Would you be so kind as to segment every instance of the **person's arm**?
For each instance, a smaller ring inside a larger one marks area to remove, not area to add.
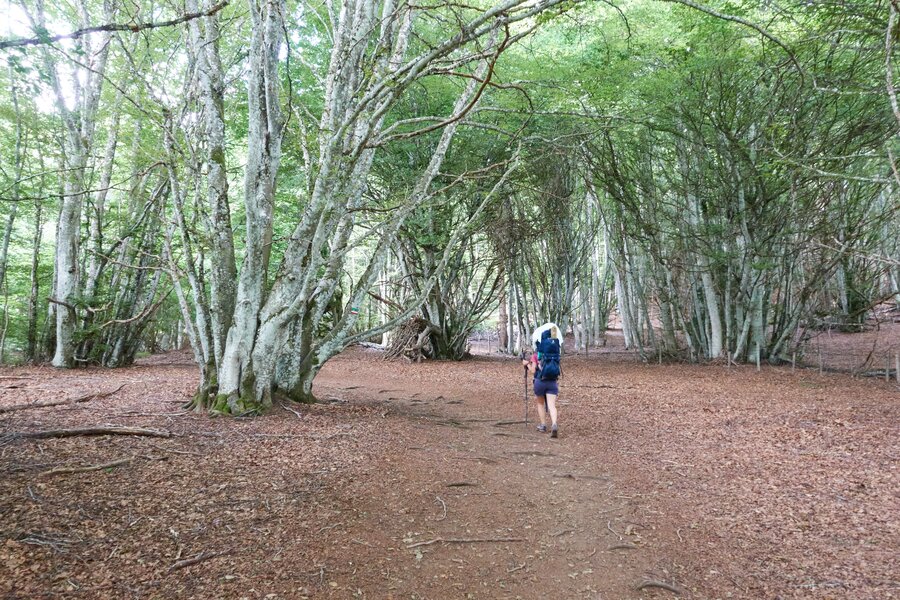
[[[530,373],[534,374],[537,366],[537,354],[533,353],[529,358],[522,360],[523,364],[527,369]]]

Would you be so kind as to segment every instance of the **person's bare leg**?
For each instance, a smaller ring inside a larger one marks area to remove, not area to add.
[[[558,411],[556,403],[557,395],[548,393],[546,396],[552,425],[556,425],[558,418]]]
[[[546,413],[544,404],[545,402],[544,397],[540,396],[535,396],[535,402],[540,420],[542,426],[546,427],[546,419],[547,413]]]

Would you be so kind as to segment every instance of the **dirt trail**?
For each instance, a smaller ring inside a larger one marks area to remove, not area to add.
[[[326,535],[342,548],[324,560],[336,559],[357,540],[369,539],[369,546],[354,549],[356,573],[337,584],[351,589],[361,581],[378,585],[385,597],[420,598],[542,598],[552,593],[562,598],[636,598],[648,596],[635,590],[638,584],[666,578],[665,561],[652,546],[656,535],[633,491],[609,472],[607,459],[592,452],[583,439],[584,431],[564,424],[560,440],[535,432],[534,413],[529,411],[529,426],[525,427],[522,391],[517,394],[496,394],[491,386],[465,381],[485,378],[480,374],[467,374],[464,368],[452,370],[458,385],[443,384],[448,374],[434,373],[440,383],[396,381],[380,393],[385,427],[406,443],[396,455],[384,457],[382,477],[359,488],[360,508],[368,515],[357,523],[336,527]],[[365,392],[370,372],[355,378],[332,366],[317,385],[337,396]],[[515,366],[503,361],[510,383],[518,380]],[[463,395],[466,389],[484,389],[483,396]],[[435,540],[468,540],[457,542],[431,542]],[[373,531],[381,535],[373,544]]]
[[[0,407],[120,390],[84,403],[0,414],[0,598],[431,598],[583,598],[611,600],[641,598],[900,598],[896,550],[900,545],[897,424],[900,416],[896,384],[786,368],[644,365],[617,353],[565,359],[560,440],[553,440],[520,423],[523,410],[523,377],[516,360],[482,357],[461,363],[385,364],[376,353],[354,348],[328,363],[315,384],[320,405],[282,408],[254,419],[215,419],[183,412],[179,406],[195,386],[196,371],[186,356],[164,355],[122,370],[0,369]],[[149,427],[173,432],[169,439],[118,436],[32,440],[15,437],[16,432],[101,424]],[[53,469],[107,464],[125,458],[131,461],[91,472],[47,475]],[[650,582],[670,584],[681,593],[658,587],[636,588]]]

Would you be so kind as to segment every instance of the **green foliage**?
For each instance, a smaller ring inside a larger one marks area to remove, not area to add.
[[[835,308],[838,288],[847,290],[846,312],[855,315],[881,293],[888,267],[859,256],[897,256],[896,206],[891,156],[900,155],[896,121],[884,88],[886,1],[831,3],[785,0],[776,7],[747,0],[710,1],[712,9],[757,23],[784,43],[792,55],[751,28],[678,5],[647,0],[625,0],[611,3],[564,2],[510,33],[535,25],[535,32],[502,53],[478,105],[462,123],[428,199],[405,223],[400,234],[410,256],[435,256],[448,245],[451,228],[467,220],[518,148],[522,165],[474,227],[457,258],[471,280],[445,281],[441,294],[459,309],[470,291],[503,268],[523,286],[542,291],[566,277],[585,278],[581,253],[601,237],[603,227],[627,242],[650,298],[672,297],[690,322],[698,261],[706,260],[722,298],[757,276],[771,301],[766,317],[777,329],[791,326],[796,302]],[[85,181],[87,193],[82,218],[82,271],[93,253],[90,224],[101,201],[97,193],[106,143],[112,135],[117,142],[110,187],[103,203],[101,251],[111,253],[94,292],[76,301],[83,318],[79,336],[95,359],[126,337],[137,349],[171,347],[184,328],[176,294],[170,294],[142,327],[102,327],[107,321],[128,320],[178,282],[187,287],[186,254],[195,254],[205,291],[211,245],[203,186],[201,118],[204,108],[196,97],[195,57],[187,53],[189,28],[181,26],[113,36]],[[32,248],[39,212],[43,236],[39,248],[37,334],[46,334],[59,191],[67,174],[60,141],[65,135],[60,108],[52,105],[52,79],[40,47],[5,50],[0,99],[0,222],[5,224],[18,194],[2,296],[5,300],[7,360],[27,349]],[[275,198],[270,281],[307,204],[316,170],[323,84],[331,51],[328,6],[291,3],[285,28],[289,47],[280,60],[282,113],[287,121]],[[395,140],[378,149],[352,240],[353,251],[325,325],[331,328],[389,216],[410,196],[441,135],[441,129]],[[246,216],[241,198],[248,131],[246,73],[249,26],[244,7],[229,5],[218,16],[220,53],[224,67],[225,153],[236,254],[242,254]],[[473,72],[447,68],[419,80],[385,116],[385,126],[401,137],[437,123],[448,114]],[[410,52],[423,51],[444,37],[447,23],[468,20],[477,7],[454,5],[428,11],[417,23]],[[87,40],[59,42],[51,55],[66,82],[88,57]],[[52,31],[39,27],[30,33],[46,43],[63,25],[74,31],[83,19],[70,5],[47,5]],[[169,166],[184,194],[188,239],[173,235],[174,211]],[[585,217],[589,183],[597,185],[604,216]],[[360,328],[378,320],[379,304],[360,306]],[[22,175],[14,175],[17,124],[22,131]],[[103,2],[87,2],[89,20],[102,22]],[[655,267],[666,268],[676,289],[667,289]],[[567,307],[548,303],[534,311],[564,312]],[[855,258],[836,256],[833,249],[843,243]],[[18,94],[18,111],[11,102],[13,85]],[[373,60],[360,75],[373,77]],[[153,7],[165,16],[175,8]],[[791,301],[776,295],[791,289]],[[548,227],[545,214],[558,215]]]

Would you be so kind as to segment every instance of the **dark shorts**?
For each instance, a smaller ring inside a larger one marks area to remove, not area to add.
[[[535,377],[533,384],[534,390],[534,395],[541,398],[547,394],[559,395],[557,381],[554,380],[550,381],[544,381]]]

